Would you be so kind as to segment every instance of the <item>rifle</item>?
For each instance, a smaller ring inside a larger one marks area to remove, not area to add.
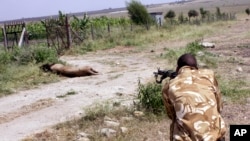
[[[155,80],[156,78],[156,83],[162,83],[163,79],[167,78],[168,77],[172,78],[171,79],[176,77],[177,73],[175,71],[171,70],[161,70],[159,67],[157,72],[154,72]],[[160,80],[158,80],[158,76],[161,75]]]

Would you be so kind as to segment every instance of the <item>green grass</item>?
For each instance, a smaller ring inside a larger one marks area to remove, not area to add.
[[[32,88],[40,84],[42,84],[54,82],[59,80],[59,78],[57,75],[51,74],[46,74],[44,73],[40,70],[38,65],[31,64],[25,65],[20,65],[12,64],[14,65],[9,64],[7,66],[6,64],[4,69],[1,69],[0,78],[1,82],[0,89],[0,97],[2,96],[11,94],[21,89],[27,89]]]
[[[212,23],[212,27],[211,24],[205,24],[201,26],[191,25],[187,24],[174,26],[170,28],[169,27],[165,28],[157,29],[156,27],[152,26],[150,30],[148,31],[144,29],[143,30],[139,28],[132,31],[128,30],[120,32],[113,32],[108,36],[104,38],[100,38],[93,40],[87,40],[82,44],[77,46],[71,50],[70,49],[70,54],[84,54],[87,52],[91,51],[102,50],[112,48],[118,46],[125,46],[142,47],[147,46],[150,44],[152,44],[168,40],[171,41],[186,40],[184,41],[189,40],[190,42],[194,41],[198,39],[202,39],[204,36],[208,36],[216,32],[218,32],[218,29],[215,30],[215,26],[220,29],[220,28],[226,26],[223,23],[219,24]]]
[[[64,98],[71,95],[76,95],[77,93],[77,92],[73,90],[70,90],[65,94],[55,96],[58,98]]]
[[[57,57],[58,57],[55,51],[55,50],[42,46],[35,47],[33,46],[29,46],[29,48],[27,47],[20,48],[16,47],[13,48],[13,50],[5,51],[0,50],[0,78],[1,82],[0,87],[0,96],[11,94],[15,92],[19,89],[26,89],[34,87],[40,84],[54,82],[58,80],[57,76],[52,74],[50,75],[45,75],[39,68],[42,63],[54,62],[54,63],[59,61]]]
[[[250,92],[249,83],[245,82],[247,81],[239,80],[230,80],[222,79],[224,80],[219,79],[219,83],[222,95],[227,99],[230,99],[228,100],[234,102],[238,103],[241,102],[245,103],[246,102],[246,98],[250,97]]]

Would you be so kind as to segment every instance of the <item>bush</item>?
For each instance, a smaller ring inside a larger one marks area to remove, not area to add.
[[[169,10],[164,17],[166,19],[170,19],[171,23],[172,25],[173,23],[173,19],[174,19],[176,15],[174,11],[173,10]]]
[[[25,65],[29,63],[29,62],[33,62],[33,59],[32,50],[31,50],[27,48],[16,48],[14,53],[13,54],[12,59],[13,57],[13,61],[14,61],[20,65]]]
[[[196,17],[200,14],[195,10],[190,10],[188,13],[189,21],[191,17]]]
[[[128,13],[130,17],[130,18],[133,22],[134,23],[138,25],[145,25],[147,29],[149,28],[149,24],[153,22],[153,20],[150,15],[147,11],[146,7],[144,6],[139,2],[135,0],[133,0],[129,3],[127,3],[127,7]]]
[[[192,42],[188,44],[187,45],[185,51],[186,53],[190,53],[196,56],[196,54],[200,51],[204,49],[199,43],[198,41],[194,41],[196,42]]]
[[[8,52],[2,51],[4,52],[0,52],[0,64],[2,65],[7,64],[11,62],[11,56]]]
[[[36,47],[38,48],[34,48],[33,52],[33,56],[36,63],[49,62],[58,62],[58,58],[56,50],[51,48],[43,47]]]
[[[22,48],[14,47],[13,50],[9,51],[5,51],[0,53],[0,62],[2,65],[6,65],[12,63],[16,63],[20,65],[24,65],[33,60],[32,57],[32,55],[31,51],[25,48],[23,50]]]
[[[6,65],[11,63],[15,63],[19,65],[26,65],[29,63],[41,63],[46,62],[44,63],[51,62],[58,62],[58,58],[56,50],[50,48],[44,47],[26,48],[19,48],[15,47],[12,51],[6,52],[0,52],[0,62],[2,65]]]
[[[147,111],[152,112],[155,114],[159,114],[165,112],[164,105],[162,99],[162,86],[158,84],[154,83],[148,83],[145,85],[141,84],[139,80],[138,85],[138,96],[140,103],[141,106],[147,110]]]

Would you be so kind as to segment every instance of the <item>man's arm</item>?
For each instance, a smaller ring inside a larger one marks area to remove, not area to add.
[[[221,93],[219,88],[218,83],[215,77],[214,78],[214,82],[215,92],[215,96],[217,103],[217,108],[219,113],[221,113],[223,108],[223,105],[221,97]]]
[[[205,69],[201,72],[205,74],[203,75],[206,75],[207,79],[211,82],[212,87],[211,87],[215,97],[217,106],[217,110],[220,114],[222,112],[223,106],[221,97],[221,93],[219,88],[217,79],[216,79],[214,71]]]
[[[171,102],[168,96],[168,93],[169,85],[167,84],[166,83],[162,91],[162,97],[165,108],[167,112],[168,117],[172,120],[176,119],[175,118],[175,112],[174,107]]]

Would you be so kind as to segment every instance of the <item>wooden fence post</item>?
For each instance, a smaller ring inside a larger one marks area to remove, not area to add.
[[[149,25],[150,27],[149,22],[147,19],[146,25],[146,29],[149,30]]]
[[[108,32],[110,35],[110,24],[108,22]]]
[[[21,47],[23,43],[24,39],[24,35],[26,31],[25,27],[24,27],[21,34],[18,44],[18,47]]]
[[[72,42],[71,38],[70,27],[68,20],[68,15],[66,15],[65,22],[66,27],[67,41],[67,48],[70,48],[71,46],[71,40]]]
[[[91,22],[91,30],[92,40],[94,40],[94,33],[93,28],[93,24]]]
[[[49,46],[50,48],[49,37],[48,25],[47,22],[48,22],[45,18],[44,23],[46,34],[47,44],[48,48]]]
[[[5,27],[6,26],[2,27],[2,31],[4,38],[4,46],[6,51],[7,51],[8,45],[7,37]]]

